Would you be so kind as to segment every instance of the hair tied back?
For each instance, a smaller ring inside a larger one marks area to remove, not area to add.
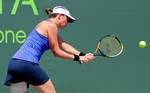
[[[46,8],[45,11],[47,15],[49,15],[54,11],[50,8]]]

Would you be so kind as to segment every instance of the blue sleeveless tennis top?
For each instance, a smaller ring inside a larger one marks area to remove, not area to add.
[[[34,28],[29,35],[26,41],[25,42],[15,54],[12,58],[14,58],[24,60],[31,62],[33,62],[39,64],[40,59],[42,55],[45,51],[49,49],[48,38],[44,36],[37,32],[35,28]]]

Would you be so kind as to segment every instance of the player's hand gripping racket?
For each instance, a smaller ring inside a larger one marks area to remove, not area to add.
[[[118,56],[122,53],[123,49],[123,45],[121,41],[114,35],[112,34],[113,35],[108,35],[99,40],[99,42],[97,44],[96,49],[94,55],[95,56],[100,56],[109,57],[111,57],[109,58]]]

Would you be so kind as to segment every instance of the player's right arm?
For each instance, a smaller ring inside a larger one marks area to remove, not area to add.
[[[52,23],[49,25],[49,27],[47,31],[48,36],[49,46],[51,49],[54,55],[62,58],[69,59],[74,59],[74,55],[70,54],[67,53],[60,49],[62,48],[59,47],[58,38],[58,29],[56,25]]]

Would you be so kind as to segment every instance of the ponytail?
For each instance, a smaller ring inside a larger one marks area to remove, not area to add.
[[[53,11],[51,8],[47,8],[46,7],[45,12],[49,17]]]

